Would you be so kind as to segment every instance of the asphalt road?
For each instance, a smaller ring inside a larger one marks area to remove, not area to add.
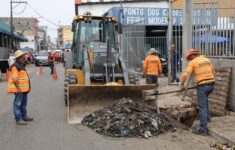
[[[195,150],[202,149],[204,150],[209,149],[209,144],[212,140],[211,138],[194,135],[186,131],[178,130],[177,132],[164,134],[158,136],[147,140],[140,138],[113,138],[100,135],[85,126],[79,125],[69,125],[66,121],[66,109],[63,98],[63,69],[62,65],[57,65],[58,80],[54,81],[49,74],[49,67],[43,67],[43,76],[38,75],[39,68],[32,65],[28,67],[32,85],[32,90],[29,95],[28,104],[28,114],[34,118],[34,121],[25,126],[16,125],[14,119],[12,111],[12,104],[14,96],[6,93],[6,82],[0,81],[0,150],[111,150],[120,150],[124,149],[133,150],[131,149],[140,150],[186,150],[191,149]]]

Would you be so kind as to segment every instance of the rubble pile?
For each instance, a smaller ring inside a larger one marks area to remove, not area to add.
[[[103,109],[95,112],[85,117],[82,122],[85,125],[91,128],[98,133],[110,136],[119,137],[141,137],[148,138],[170,130],[175,129],[170,123],[167,118],[163,115],[157,113],[157,109],[149,106],[144,105],[137,103],[133,103],[131,99],[124,98],[114,102],[111,106],[106,107]]]

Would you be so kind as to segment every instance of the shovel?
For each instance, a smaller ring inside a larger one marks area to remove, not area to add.
[[[188,89],[190,88],[188,88],[190,80],[191,80],[192,74],[190,74],[188,79],[186,83],[186,85],[183,96],[181,100],[184,101],[186,96],[188,92]],[[195,86],[194,88],[196,88]]]
[[[144,98],[145,103],[147,101],[157,100],[157,96],[160,95],[172,94],[173,93],[181,92],[185,91],[183,97],[184,99],[185,97],[185,96],[187,93],[186,89],[184,90],[185,89],[180,89],[171,91],[161,92],[159,93],[157,89],[153,89],[155,90],[144,90],[143,89],[142,94]],[[193,87],[187,87],[187,90],[191,89],[195,89],[197,87],[195,86]]]

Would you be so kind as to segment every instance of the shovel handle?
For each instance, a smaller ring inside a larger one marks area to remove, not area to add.
[[[185,91],[181,89],[178,90],[170,91],[158,93],[158,95],[162,95],[174,93],[181,92]],[[188,89],[195,89],[196,87],[194,85],[193,87],[189,87]]]
[[[188,92],[188,88],[190,80],[191,80],[192,74],[190,74],[186,84],[185,90],[182,98],[182,101],[184,101],[186,96]]]

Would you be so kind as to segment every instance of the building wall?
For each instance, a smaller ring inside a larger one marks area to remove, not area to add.
[[[221,67],[231,67],[232,69],[232,75],[230,85],[229,97],[228,104],[228,108],[233,111],[235,111],[235,91],[234,93],[235,89],[235,61],[233,60],[217,59],[211,59],[212,62],[214,66]]]
[[[57,41],[58,39],[58,45],[60,49],[64,48],[65,43],[70,42],[68,43],[72,44],[73,34],[71,30],[71,26],[69,25],[65,26],[61,26],[57,31],[58,37]]]
[[[63,29],[63,38],[64,42],[70,42],[68,43],[72,44],[72,40],[73,34],[71,31],[71,26],[64,26]]]
[[[100,5],[100,4],[83,5],[79,6],[79,14],[81,15],[87,12],[88,11],[92,13],[90,14],[97,15],[102,15],[106,12],[113,7],[120,7],[120,4],[119,3],[115,3],[113,4],[104,4]],[[153,7],[162,8],[168,8],[168,3],[166,2],[144,2],[140,3],[123,3],[123,7],[151,7],[155,8]]]
[[[184,5],[183,1],[185,0],[177,0],[176,2],[175,0],[172,4],[172,8],[175,9],[183,9]]]
[[[196,3],[192,6],[195,8],[214,8],[219,9],[218,13],[218,17],[231,17],[235,15],[235,0],[204,0],[191,0]],[[184,0],[177,0],[172,3],[172,8],[175,9],[183,9],[184,5]],[[216,3],[211,3],[211,2],[215,2]],[[209,4],[204,4],[207,3]]]
[[[36,31],[37,33],[37,22],[38,22],[36,18],[14,18],[13,21],[14,28],[14,32],[17,32],[21,34],[22,32],[26,37],[29,36],[33,36],[37,34]],[[2,20],[8,24],[10,25],[10,18],[8,17],[3,17],[1,18],[0,19]]]

